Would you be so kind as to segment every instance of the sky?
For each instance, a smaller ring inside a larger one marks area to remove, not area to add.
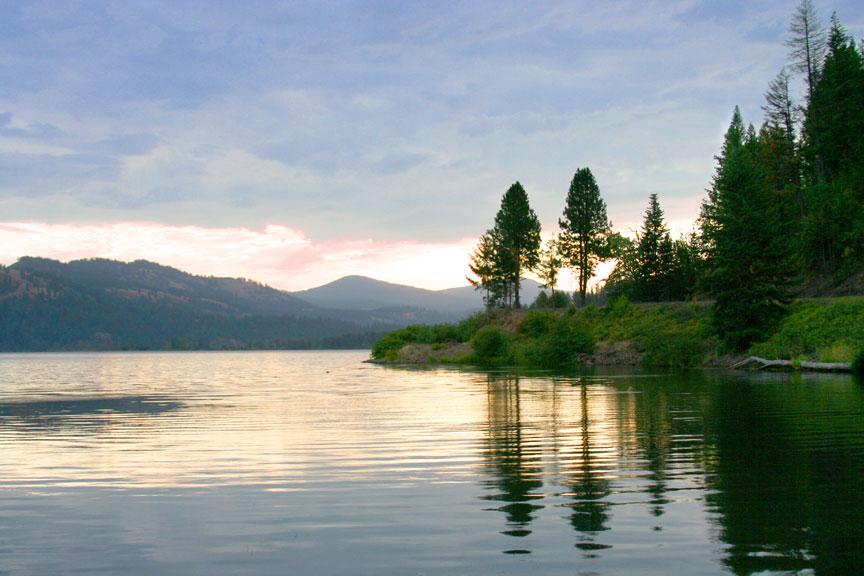
[[[795,1],[624,0],[619,2],[414,2],[114,1],[0,1],[0,264],[11,264],[20,257],[147,259],[199,274],[251,278],[284,289],[299,291],[352,273],[433,289],[464,285],[470,251],[492,222],[504,191],[517,180],[523,184],[548,236],[555,233],[571,177],[580,166],[592,168],[615,228],[628,234],[639,227],[650,193],[657,193],[674,235],[690,230],[713,172],[714,158],[736,104],[749,122],[760,123],[763,91],[788,59],[784,42]],[[864,36],[864,11],[856,0],[815,1],[824,22],[834,10],[854,37]]]

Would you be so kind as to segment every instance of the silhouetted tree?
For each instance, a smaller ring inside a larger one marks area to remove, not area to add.
[[[808,101],[811,99],[821,64],[826,50],[824,29],[821,25],[815,8],[811,0],[802,0],[794,13],[790,26],[790,36],[785,44],[791,49],[790,54],[794,70],[804,75],[808,89]]]
[[[762,338],[783,314],[788,297],[788,244],[784,240],[784,225],[776,202],[768,186],[758,152],[759,142],[752,125],[746,130],[737,106],[719,157],[713,182],[700,217],[704,244],[707,254],[706,288],[715,298],[713,313],[715,327],[728,348],[739,350]]]
[[[526,191],[518,181],[510,187],[502,198],[501,207],[495,218],[495,225],[500,241],[500,250],[511,256],[503,261],[510,267],[506,270],[513,288],[513,307],[520,308],[520,285],[522,273],[537,266],[539,261],[541,240],[541,226],[539,220],[530,205]]]
[[[560,237],[560,247],[562,256],[567,265],[573,268],[577,277],[581,305],[585,305],[588,280],[593,276],[597,263],[609,256],[607,238],[611,226],[607,218],[606,205],[600,195],[599,188],[590,169],[586,167],[576,171],[569,188],[563,215],[559,222],[562,231]]]
[[[638,266],[637,277],[638,287],[637,292],[640,300],[657,301],[669,299],[669,290],[673,265],[673,246],[656,193],[649,196],[649,205],[645,214],[637,249]]]

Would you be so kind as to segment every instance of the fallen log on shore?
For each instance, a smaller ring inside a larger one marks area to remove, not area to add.
[[[730,366],[731,369],[740,369],[745,367],[754,365],[757,370],[775,367],[777,368],[800,369],[819,371],[824,371],[847,372],[851,371],[851,364],[839,362],[822,362],[802,361],[780,360],[779,359],[771,360],[755,356],[751,356]]]

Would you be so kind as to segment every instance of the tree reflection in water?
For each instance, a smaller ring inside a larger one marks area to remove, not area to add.
[[[534,439],[522,428],[519,380],[516,376],[499,377],[489,374],[487,383],[488,415],[487,437],[489,442],[486,451],[489,468],[494,471],[494,475],[486,484],[493,491],[486,499],[503,503],[497,510],[504,511],[507,519],[507,528],[503,533],[509,536],[522,537],[531,534],[530,525],[535,516],[535,511],[544,507],[533,502],[542,498],[544,494],[536,492],[543,486],[542,477],[541,447],[538,439]],[[529,551],[522,549],[507,550],[509,553],[524,553]]]
[[[573,502],[570,523],[580,536],[576,546],[590,555],[595,551],[612,546],[597,543],[595,539],[598,533],[609,529],[610,513],[610,505],[607,499],[611,492],[611,482],[602,470],[598,469],[603,460],[598,461],[596,449],[592,444],[591,418],[587,387],[584,381],[580,386],[580,401],[579,450],[573,459],[573,463],[569,467]]]

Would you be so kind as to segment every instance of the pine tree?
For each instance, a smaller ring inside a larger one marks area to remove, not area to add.
[[[651,301],[657,301],[669,299],[669,285],[673,262],[673,246],[656,193],[650,195],[649,204],[644,217],[643,224],[639,238],[638,251],[637,293],[640,300]]]
[[[703,204],[701,219],[702,239],[707,257],[706,289],[715,299],[713,318],[719,334],[729,349],[742,350],[766,335],[768,330],[782,317],[788,298],[789,268],[788,245],[784,240],[784,224],[759,160],[759,142],[752,125],[746,130],[737,106],[722,147],[709,196]]]
[[[821,268],[835,276],[838,268],[860,268],[864,243],[864,140],[861,136],[864,131],[864,60],[856,45],[834,15],[828,45],[828,52],[825,62],[813,91],[804,126],[804,155],[807,165],[807,189],[808,219],[806,229],[805,255],[812,269]]]
[[[862,159],[862,130],[864,126],[862,111],[864,104],[864,67],[861,54],[838,20],[833,15],[827,56],[818,81],[814,88],[805,126],[805,133],[808,150],[818,179],[832,181],[844,173],[861,166],[856,163]]]
[[[541,240],[541,226],[539,220],[530,205],[526,191],[518,181],[507,190],[502,199],[501,207],[495,218],[495,228],[500,236],[500,249],[510,255],[507,261],[511,269],[507,270],[513,291],[513,306],[517,308],[521,307],[520,298],[520,286],[522,273],[537,266],[539,261]]]
[[[585,305],[588,280],[593,276],[597,263],[608,256],[607,237],[611,227],[607,217],[606,205],[600,196],[599,188],[589,168],[583,168],[576,171],[571,183],[566,200],[563,216],[559,221],[562,232],[560,238],[560,245],[562,256],[567,265],[573,268],[577,276],[581,306]]]
[[[485,292],[483,299],[487,308],[502,307],[508,306],[510,294],[509,288],[510,270],[512,266],[508,261],[511,255],[501,250],[501,239],[497,230],[493,228],[482,235],[475,250],[472,255],[469,267],[476,278],[467,277],[468,281],[477,289]]]
[[[781,131],[787,138],[791,147],[795,143],[795,127],[798,115],[790,93],[790,79],[784,67],[769,84],[769,88],[765,95],[766,103],[762,108],[766,115],[766,122],[773,127]]]

